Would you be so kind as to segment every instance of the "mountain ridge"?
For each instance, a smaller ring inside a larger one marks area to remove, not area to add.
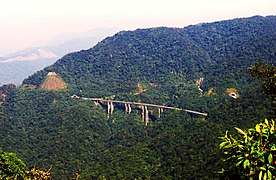
[[[138,29],[134,31],[122,31],[111,37],[106,38],[90,49],[66,55],[50,66],[25,79],[21,88],[10,86],[1,87],[0,91],[6,95],[5,100],[0,107],[0,135],[6,138],[0,138],[0,143],[5,151],[15,151],[30,166],[36,163],[36,167],[49,167],[53,165],[53,174],[55,179],[68,179],[74,177],[76,173],[80,174],[79,179],[151,179],[184,179],[188,177],[192,179],[219,179],[217,172],[224,165],[219,159],[223,156],[219,151],[219,137],[224,135],[226,130],[232,131],[236,127],[243,129],[252,127],[258,122],[269,116],[268,111],[272,109],[271,102],[262,94],[258,84],[260,80],[252,78],[247,69],[260,59],[264,63],[276,64],[275,46],[276,40],[273,35],[276,29],[276,16],[271,17],[258,17],[230,20],[180,28],[169,28],[165,27],[145,29]],[[148,126],[144,127],[141,119],[142,109],[132,107],[131,115],[124,112],[125,107],[117,105],[112,115],[108,116],[106,112],[109,105],[99,102],[99,107],[92,102],[70,97],[74,94],[81,97],[95,97],[100,98],[111,97],[115,100],[149,103],[171,106],[208,113],[208,117],[195,117],[185,112],[173,111],[165,111],[159,119],[155,114],[156,109],[149,109],[149,121]],[[54,72],[62,78],[67,85],[66,91],[49,91],[39,89],[49,72]]]
[[[87,72],[93,73],[97,78],[102,73],[101,78],[104,78],[108,83],[108,76],[111,76],[110,72],[123,74],[122,78],[127,82],[131,83],[128,75],[132,77],[131,81],[140,81],[139,76],[148,82],[153,80],[143,78],[151,75],[145,73],[145,69],[139,69],[139,67],[154,68],[158,68],[149,73],[155,73],[153,81],[166,81],[165,79],[161,80],[164,75],[160,68],[164,66],[171,67],[171,73],[180,74],[185,74],[195,79],[199,78],[202,73],[205,77],[205,82],[215,83],[218,79],[210,79],[208,76],[208,69],[216,69],[221,72],[224,68],[222,62],[229,62],[227,65],[231,72],[229,74],[233,74],[237,73],[230,62],[240,63],[247,63],[246,66],[249,67],[254,62],[242,59],[240,52],[251,53],[256,50],[251,44],[255,41],[254,36],[254,29],[250,29],[250,24],[256,20],[261,21],[255,26],[260,29],[264,17],[255,16],[251,18],[244,18],[206,24],[199,26],[190,26],[183,28],[167,28],[163,27],[159,28],[142,29],[138,29],[134,31],[123,31],[116,34],[112,37],[106,38],[93,48],[85,51],[81,51],[75,54],[69,54],[63,58],[57,61],[54,65],[47,68],[42,72],[46,75],[47,71],[54,71],[65,76],[65,80],[75,69],[68,70],[64,69],[67,73],[61,72],[62,64],[77,64],[81,77],[86,77]],[[242,32],[252,32],[253,34],[247,33],[248,39],[253,39],[248,42],[239,42],[245,34],[238,34],[233,29],[235,22],[243,21],[249,25],[248,29],[240,30]],[[271,33],[276,32],[275,27],[270,27],[267,25],[275,23],[275,18],[269,16],[265,27],[268,31],[265,38],[269,41]],[[255,61],[262,59],[267,62],[272,63],[275,61],[270,57],[262,56],[260,51],[259,57],[254,57]],[[167,47],[166,48],[158,46],[154,47],[155,42],[165,41],[173,35],[170,43],[160,44]],[[87,67],[91,66],[90,63],[99,63],[97,73],[93,68],[87,71]],[[73,86],[80,86],[78,77],[74,76],[75,82],[71,82]],[[206,35],[200,30],[204,27],[209,29],[210,35]],[[207,38],[214,35],[215,40],[209,43]],[[237,54],[233,54],[231,49],[227,49],[228,46],[234,47]],[[190,61],[196,61],[201,65],[194,67]],[[179,59],[182,63],[179,68],[175,69],[174,64],[178,64]],[[273,48],[270,47],[268,55],[273,57]],[[145,55],[140,51],[141,47],[148,50]],[[265,31],[260,31],[255,36],[260,35],[265,36]],[[198,38],[206,42],[207,46],[199,43]],[[180,47],[181,51],[174,50],[172,46]],[[131,53],[133,59],[131,59],[124,54]],[[132,70],[128,72],[121,68],[130,68]],[[193,76],[193,70],[201,73],[194,75]],[[224,23],[230,23],[229,25],[220,27]],[[227,35],[227,38],[220,38],[223,34]],[[131,75],[134,70],[137,76]],[[227,79],[228,74],[224,74],[225,79]],[[27,78],[24,83],[30,83]],[[108,66],[102,62],[109,62]],[[241,43],[247,43],[243,46],[240,46]],[[129,51],[130,52],[124,52],[123,48]],[[192,33],[202,34],[196,36]],[[245,54],[242,56],[250,56],[250,54]],[[151,36],[151,32],[157,37]],[[235,34],[229,34],[229,32],[235,32]],[[237,39],[231,39],[233,35]],[[151,64],[151,67],[147,67],[147,64]],[[157,60],[153,63],[151,59]],[[133,70],[130,66],[137,68]],[[218,43],[215,46],[211,43]],[[102,49],[105,51],[99,54]],[[115,88],[110,87],[110,91]],[[148,38],[149,42],[144,40]],[[110,63],[114,60],[116,63]],[[213,29],[218,27],[218,30]],[[83,59],[78,58],[83,56]],[[41,81],[44,78],[40,77]],[[115,66],[117,64],[117,69]]]

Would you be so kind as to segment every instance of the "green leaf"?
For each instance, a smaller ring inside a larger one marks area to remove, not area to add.
[[[242,145],[238,145],[239,148],[242,149],[245,147]]]
[[[246,137],[246,133],[242,130],[239,128],[235,127],[236,130],[241,134],[245,135]]]
[[[243,155],[242,157],[240,157],[236,160],[244,159]]]
[[[272,126],[271,124],[271,129],[274,130],[275,128],[275,121],[273,119],[271,122]]]
[[[225,146],[229,145],[229,144],[228,140],[227,142],[223,142],[219,145],[221,149],[222,148]]]
[[[264,171],[260,171],[259,176],[259,180],[262,180],[262,172]]]
[[[273,158],[272,154],[269,154],[268,159],[269,164],[271,164],[273,160]]]
[[[260,125],[258,124],[256,124],[255,128],[258,133],[260,133]]]
[[[222,174],[226,171],[222,168],[222,170],[221,171],[217,171],[217,173]]]
[[[264,154],[260,153],[259,156],[260,156],[259,160],[264,163],[265,161],[264,155],[263,157],[262,155]]]
[[[267,173],[265,173],[263,179],[264,180],[268,179],[267,178]]]
[[[272,172],[271,174],[270,170],[267,171],[268,177],[270,180],[272,179]]]
[[[265,118],[265,123],[268,127],[269,125],[267,118],[266,120]]]
[[[235,165],[238,166],[244,161],[242,160],[240,161]]]
[[[246,166],[247,168],[250,164],[250,163],[248,159],[246,159],[243,164],[244,169],[246,169]]]
[[[268,137],[267,133],[263,133],[262,136],[263,137],[269,138]]]

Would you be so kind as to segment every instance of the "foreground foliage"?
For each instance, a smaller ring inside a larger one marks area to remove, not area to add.
[[[0,150],[0,179],[8,179],[6,180],[12,179],[10,180],[15,179],[21,180],[19,179],[24,179],[26,175],[27,168],[24,162],[20,159],[13,153],[4,152],[1,148]]]
[[[8,152],[4,152],[1,148],[0,150],[0,179],[7,180],[52,180],[51,173],[50,174],[51,169],[50,169],[46,171],[33,168],[29,171],[25,163],[20,159],[16,156],[16,154]]]
[[[276,131],[275,120],[268,121],[266,118],[265,121],[255,125],[255,128],[248,129],[246,132],[241,129],[236,127],[236,129],[240,135],[237,139],[228,134],[228,130],[222,140],[224,141],[220,144],[220,148],[223,149],[224,153],[226,157],[225,161],[232,162],[226,172],[226,174],[224,169],[225,176],[228,172],[231,177],[236,172],[239,177],[247,177],[253,179],[259,178],[259,180],[264,179],[276,179]],[[260,63],[257,63],[249,69],[252,75],[262,78],[262,83],[261,83],[264,94],[265,94],[272,100],[272,104],[276,105],[275,104],[276,82],[276,68],[272,65],[267,65],[261,66]],[[271,114],[275,116],[276,113],[274,108],[274,110]],[[233,163],[236,165],[233,167]]]
[[[249,69],[252,75],[258,77],[262,79],[262,83],[261,85],[264,93],[270,98],[275,101],[276,101],[276,67],[273,65],[265,64],[267,65],[261,65],[259,62],[257,63]]]
[[[259,177],[259,179],[275,179],[276,177],[276,128],[274,120],[268,121],[266,118],[264,123],[259,123],[253,128],[244,131],[238,128],[235,129],[239,132],[239,137],[234,137],[227,132],[224,137],[222,137],[223,142],[220,144],[220,148],[223,149],[224,153],[226,157],[225,161],[233,162],[238,169],[239,175],[242,177],[248,177],[251,179]]]

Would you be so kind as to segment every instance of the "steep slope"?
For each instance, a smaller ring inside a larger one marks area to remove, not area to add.
[[[35,84],[40,84],[43,76],[51,70],[63,75],[75,91],[80,89],[87,95],[92,93],[102,95],[101,91],[108,94],[116,94],[119,92],[129,93],[139,82],[150,82],[158,84],[164,88],[168,88],[176,84],[187,83],[193,81],[201,76],[205,77],[204,81],[215,86],[219,86],[230,83],[234,86],[239,86],[248,85],[247,78],[240,78],[240,76],[248,76],[246,68],[253,64],[256,60],[261,60],[265,62],[274,62],[275,58],[275,17],[254,17],[246,19],[239,19],[187,27],[182,29],[165,28],[139,29],[135,31],[121,32],[112,37],[106,39],[93,48],[89,50],[67,55],[52,66],[49,67],[30,78],[24,81],[24,83]],[[236,78],[236,82],[229,82]]]
[[[155,28],[121,32],[100,42],[91,49],[69,54],[65,56],[52,65],[24,80],[24,84],[41,87],[49,72],[56,72],[66,83],[68,87],[67,91],[45,91],[41,89],[35,89],[22,88],[11,91],[0,107],[2,113],[0,122],[1,134],[0,143],[5,151],[14,151],[31,166],[35,162],[38,167],[53,165],[54,178],[59,179],[70,179],[75,173],[80,174],[80,179],[129,179],[134,178],[147,179],[151,178],[162,179],[207,179],[214,178],[220,166],[220,155],[217,149],[219,142],[217,137],[223,135],[226,129],[230,130],[237,126],[241,128],[249,128],[266,116],[266,109],[271,108],[269,103],[258,88],[258,81],[251,78],[246,69],[258,60],[268,63],[275,63],[276,56],[275,47],[276,17],[252,17],[205,24],[183,28]],[[141,113],[139,107],[133,108],[133,112],[129,116],[122,111],[123,106],[115,105],[114,114],[108,118],[106,114],[106,104],[95,105],[91,102],[70,98],[74,94],[86,97],[98,97],[103,98],[111,96],[118,100],[122,100],[161,104],[207,112],[209,117],[195,117],[181,111],[165,111],[161,118],[157,118],[154,114],[155,109],[150,109],[150,126],[144,127],[141,121]],[[235,99],[229,96],[227,91],[234,88],[240,97]],[[203,92],[199,92],[198,84]]]
[[[175,84],[175,81],[180,82],[186,82],[186,76],[196,77],[194,74],[189,75],[193,65],[188,61],[200,61],[205,60],[206,54],[199,49],[187,36],[183,36],[180,30],[167,28],[158,28],[152,29],[139,30],[132,32],[122,32],[104,40],[92,49],[74,54],[68,54],[54,65],[38,73],[44,76],[49,71],[54,71],[62,75],[67,83],[68,81],[76,91],[80,89],[87,95],[91,93],[98,95],[111,95],[119,92],[128,93],[134,89],[138,82],[150,82],[158,84],[165,87]],[[37,84],[41,83],[41,77],[36,75],[23,82],[30,84]],[[37,77],[38,81],[35,80]],[[201,56],[202,58],[197,58]]]
[[[44,82],[41,84],[40,89],[45,90],[63,90],[67,88],[67,86],[63,79],[60,77],[54,72],[49,72],[47,75],[47,76]]]

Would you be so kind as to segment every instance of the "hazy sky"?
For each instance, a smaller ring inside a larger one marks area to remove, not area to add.
[[[178,27],[183,27],[191,24],[243,17],[247,17],[257,15],[276,15],[276,0],[0,0],[0,56],[3,56],[13,51],[26,48],[35,44],[41,41],[47,41],[64,32],[85,32],[100,27],[114,27],[124,29],[132,29],[161,26]]]

